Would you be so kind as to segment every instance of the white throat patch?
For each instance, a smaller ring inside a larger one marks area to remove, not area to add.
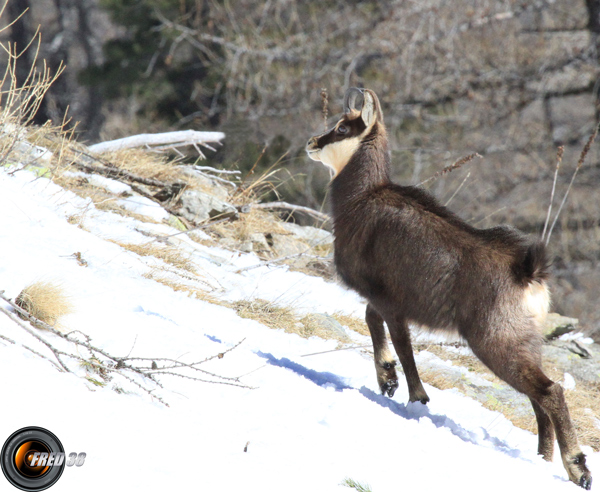
[[[347,164],[360,145],[362,135],[335,142],[327,145],[322,149],[316,152],[309,153],[309,157],[314,160],[321,162],[333,171],[333,177],[337,176]]]

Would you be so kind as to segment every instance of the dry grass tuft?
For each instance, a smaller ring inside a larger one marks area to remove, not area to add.
[[[448,350],[442,344],[430,344],[423,346],[415,344],[419,350],[426,350],[434,354],[443,360],[451,361],[454,364],[465,368],[473,372],[489,375],[496,382],[500,383],[502,381],[490,372],[488,368],[473,355],[467,355]]]
[[[220,238],[230,238],[240,243],[249,240],[252,234],[270,234],[274,233],[283,234],[290,234],[287,230],[281,226],[281,221],[277,215],[257,208],[252,208],[247,214],[240,214],[239,220],[222,222],[211,225],[205,229],[205,231]]]
[[[20,307],[36,318],[55,328],[60,328],[58,321],[60,317],[69,314],[73,312],[73,308],[68,296],[64,293],[64,289],[59,285],[46,281],[38,281],[24,288],[15,299],[15,303]]]
[[[122,216],[132,218],[140,222],[151,223],[161,223],[152,218],[132,211],[117,202],[118,200],[127,199],[126,195],[116,195],[108,191],[104,188],[93,184],[85,177],[80,177],[68,176],[63,173],[58,173],[53,177],[53,181],[60,186],[71,191],[82,198],[89,198],[98,210],[112,212]]]
[[[232,302],[231,306],[240,317],[255,320],[270,328],[281,329],[289,333],[296,333],[300,330],[297,325],[299,322],[297,317],[291,308],[285,307],[279,307],[268,301],[260,299],[254,300],[244,300]]]
[[[578,380],[575,390],[566,390],[565,395],[571,417],[581,444],[591,446],[596,452],[600,451],[600,383],[586,383]]]
[[[309,338],[313,336],[316,336],[323,339],[336,340],[341,343],[348,342],[349,340],[341,335],[331,330],[325,328],[325,327],[321,318],[310,314],[300,318],[300,323],[302,327],[298,333],[298,334],[304,338]]]
[[[130,210],[118,203],[113,199],[109,199],[96,204],[96,208],[100,210],[111,212],[115,213],[124,217],[132,218],[140,222],[157,224],[162,223],[150,217],[145,215],[139,214]]]
[[[324,328],[317,318],[311,315],[300,317],[290,308],[277,306],[268,301],[260,299],[253,300],[243,300],[234,302],[229,305],[231,306],[241,318],[252,319],[270,328],[283,330],[287,333],[292,333],[300,336],[304,338],[309,338],[315,336],[325,339],[343,341],[331,331]]]
[[[578,380],[575,390],[566,390],[565,395],[572,420],[576,429],[580,444],[590,446],[596,451],[600,451],[600,429],[597,424],[600,420],[600,383],[589,383]],[[432,352],[443,360],[449,360],[455,364],[484,375],[494,384],[507,385],[494,375],[474,356],[460,354],[447,350],[442,345],[432,344],[426,347],[427,351]],[[532,409],[529,415],[517,411],[507,402],[492,398],[487,401],[482,402],[483,406],[491,410],[500,412],[516,426],[537,434],[537,423]],[[468,383],[452,379],[432,370],[420,371],[423,381],[439,389],[446,389],[455,388],[468,395]],[[564,379],[564,374],[554,367],[545,367],[544,369],[553,380],[560,381]]]
[[[370,333],[365,321],[362,319],[352,316],[344,314],[340,312],[335,312],[332,316],[342,325],[362,335],[369,336],[370,338]]]
[[[190,257],[174,247],[163,246],[158,243],[152,242],[140,245],[129,243],[124,243],[112,240],[110,241],[140,256],[150,256],[158,259],[174,267],[194,273],[196,273],[195,266],[190,262]]]
[[[176,281],[162,275],[157,271],[156,270],[143,274],[143,277],[168,287],[177,292],[182,292],[186,293],[191,297],[195,299],[204,301],[219,305],[224,305],[224,303],[205,290],[196,288]]]
[[[277,168],[285,154],[260,176],[249,182],[243,183],[239,186],[231,197],[231,203],[235,205],[245,205],[259,201],[264,197],[272,193],[277,194],[277,187],[278,187],[276,175],[282,168]],[[253,173],[252,169],[249,175]]]
[[[103,161],[109,162],[119,168],[144,178],[153,179],[166,183],[178,181],[190,184],[191,178],[184,174],[179,166],[171,159],[169,159],[167,154],[161,154],[143,149],[137,149],[125,149],[113,152],[106,153],[102,155]]]

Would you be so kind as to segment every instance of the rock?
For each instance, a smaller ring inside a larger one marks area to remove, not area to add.
[[[213,196],[223,201],[227,201],[229,197],[228,189],[230,191],[231,189],[201,174],[192,168],[182,166],[182,173],[193,177],[194,181],[198,183],[205,193]]]
[[[240,243],[238,247],[238,250],[242,252],[248,253],[253,251],[254,249],[252,241],[245,241],[241,243]]]
[[[252,244],[254,249],[259,250],[269,250],[269,245],[263,233],[251,233],[248,239]]]
[[[293,234],[298,238],[304,241],[311,246],[322,245],[328,245],[333,243],[333,235],[329,232],[325,230],[309,226],[302,226],[292,223],[283,223],[280,225]]]
[[[508,385],[504,383],[499,383],[487,372],[471,371],[466,368],[454,363],[450,364],[427,350],[423,350],[415,357],[420,371],[434,375],[435,379],[442,381],[442,388],[455,388],[469,397],[482,403],[493,409],[497,408],[508,407],[516,416],[527,417],[533,414],[531,403],[525,395],[519,393]]]
[[[590,344],[581,343],[576,340],[566,340],[554,339],[543,346],[543,360],[563,372],[567,372],[573,376],[576,381],[582,380],[588,383],[597,383],[600,379],[600,346],[594,343]]]
[[[559,337],[564,334],[574,331],[578,326],[579,320],[575,318],[571,318],[563,316],[557,313],[549,313],[547,316],[542,328],[542,333],[548,341]]]
[[[218,240],[219,245],[224,248],[228,249],[233,250],[237,249],[238,243],[232,238],[226,237]]]
[[[291,235],[279,234],[273,233],[266,239],[270,239],[272,244],[271,246],[274,253],[279,257],[297,255],[306,252],[308,248],[306,244]]]
[[[194,223],[199,223],[213,217],[223,218],[232,217],[237,217],[237,209],[232,205],[216,197],[197,190],[185,190],[180,197],[181,214],[184,218]]]

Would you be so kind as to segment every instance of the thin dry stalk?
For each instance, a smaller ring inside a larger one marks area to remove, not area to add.
[[[545,244],[548,245],[550,238],[559,216],[564,206],[577,174],[582,166],[589,151],[597,135],[600,128],[600,125],[595,128],[595,130],[589,138],[582,151],[576,168],[573,174],[569,184],[559,208],[555,216],[547,236]]]
[[[26,141],[27,127],[32,121],[39,108],[44,96],[63,69],[62,65],[53,76],[45,63],[41,72],[36,67],[36,63],[39,52],[41,39],[37,32],[32,38],[29,44],[20,53],[15,45],[0,43],[0,49],[5,51],[7,58],[6,67],[0,81],[0,166],[16,151],[24,150],[31,153],[33,146]],[[25,80],[18,80],[16,67],[18,61],[31,46],[36,39],[37,43],[33,61]]]
[[[271,191],[274,191],[276,188],[275,184],[270,179],[281,170],[276,168],[287,154],[286,152],[258,178],[246,186],[239,186],[232,198],[232,200],[235,204],[244,205],[256,201],[258,195],[264,195]]]
[[[471,175],[471,171],[469,171],[461,183],[452,195],[447,201],[444,206],[446,206],[447,207],[454,198],[462,188],[470,176]]]
[[[243,184],[246,180],[247,180],[249,176],[253,175],[256,168],[258,164],[264,155],[269,145],[265,145],[262,150],[252,167],[248,172],[242,181]]]
[[[545,237],[552,209],[557,179],[558,173],[562,159],[564,151],[564,146],[559,146],[557,150],[557,159],[555,171],[553,181],[551,193],[550,201],[545,222],[541,238],[542,242]]]
[[[8,47],[2,44],[0,46],[6,53],[8,60],[5,72],[0,83],[0,104],[3,109],[1,116],[2,123],[10,121],[19,123],[24,127],[30,123],[37,112],[44,96],[52,84],[62,72],[65,67],[61,66],[53,76],[44,62],[41,72],[35,67],[41,44],[41,36],[37,32],[27,47],[20,52],[17,52],[17,47],[9,44]],[[37,39],[34,57],[28,75],[24,81],[17,80],[16,64],[19,59],[32,44]],[[9,81],[9,86],[5,89],[5,83]]]
[[[327,130],[327,126],[328,112],[329,114],[328,107],[328,93],[326,88],[322,88],[320,93],[322,104],[322,114],[324,123],[324,127],[325,131]]]
[[[461,167],[475,158],[475,157],[482,158],[481,154],[475,153],[463,157],[459,159],[452,164],[445,167],[444,168],[425,180],[419,183],[418,186],[421,186],[429,182],[434,180],[443,175],[453,171]]]
[[[285,209],[294,212],[296,211],[305,213],[325,222],[329,221],[331,219],[328,215],[308,207],[298,205],[290,204],[286,202],[266,202],[264,203],[258,203],[250,205],[254,208],[269,209]]]
[[[481,223],[488,219],[497,213],[498,213],[506,209],[508,207],[504,206],[492,212],[481,219],[475,222],[473,225],[476,226]]]

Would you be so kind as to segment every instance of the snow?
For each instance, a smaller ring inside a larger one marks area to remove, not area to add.
[[[574,390],[576,387],[576,382],[572,375],[566,372],[564,374],[564,381],[561,385],[567,390]]]
[[[65,329],[78,329],[90,335],[95,343],[111,353],[144,357],[180,357],[196,360],[227,350],[244,338],[242,345],[211,363],[209,369],[224,376],[242,376],[242,382],[253,389],[211,384],[163,376],[165,406],[139,391],[119,395],[109,387],[95,388],[78,374],[59,373],[51,364],[21,347],[22,342],[48,355],[47,350],[0,312],[0,334],[18,342],[14,345],[0,339],[0,393],[4,402],[0,430],[0,442],[22,426],[43,426],[58,436],[67,452],[87,452],[85,465],[66,469],[53,491],[145,490],[270,491],[349,491],[341,483],[346,477],[368,484],[374,492],[397,490],[447,491],[580,490],[568,480],[557,450],[552,464],[537,457],[537,436],[513,426],[505,417],[452,390],[441,391],[425,385],[432,402],[407,404],[408,393],[403,380],[393,400],[379,394],[372,361],[357,349],[304,356],[334,349],[337,342],[314,338],[306,340],[240,317],[231,309],[192,298],[143,276],[165,265],[153,258],[136,256],[113,242],[145,244],[150,238],[141,232],[168,235],[180,232],[166,225],[143,223],[95,208],[92,203],[25,171],[10,175],[0,170],[0,289],[13,299],[25,285],[40,279],[59,282],[70,295],[77,311],[64,319]],[[181,234],[171,238],[195,265],[203,281],[189,284],[212,290],[213,295],[228,300],[260,298],[304,312],[363,314],[365,304],[353,293],[335,284],[274,265],[240,270],[260,263],[257,256],[202,246]],[[592,473],[600,471],[600,454],[584,447]],[[89,266],[81,267],[72,255],[79,251]],[[370,340],[353,332],[352,339],[363,346]],[[84,228],[67,219],[77,215]],[[422,352],[416,362],[427,361],[428,353]]]
[[[594,343],[593,339],[589,337],[586,337],[583,333],[579,332],[569,332],[571,333],[566,333],[560,336],[559,339],[565,341],[576,341],[576,342],[589,345]]]

